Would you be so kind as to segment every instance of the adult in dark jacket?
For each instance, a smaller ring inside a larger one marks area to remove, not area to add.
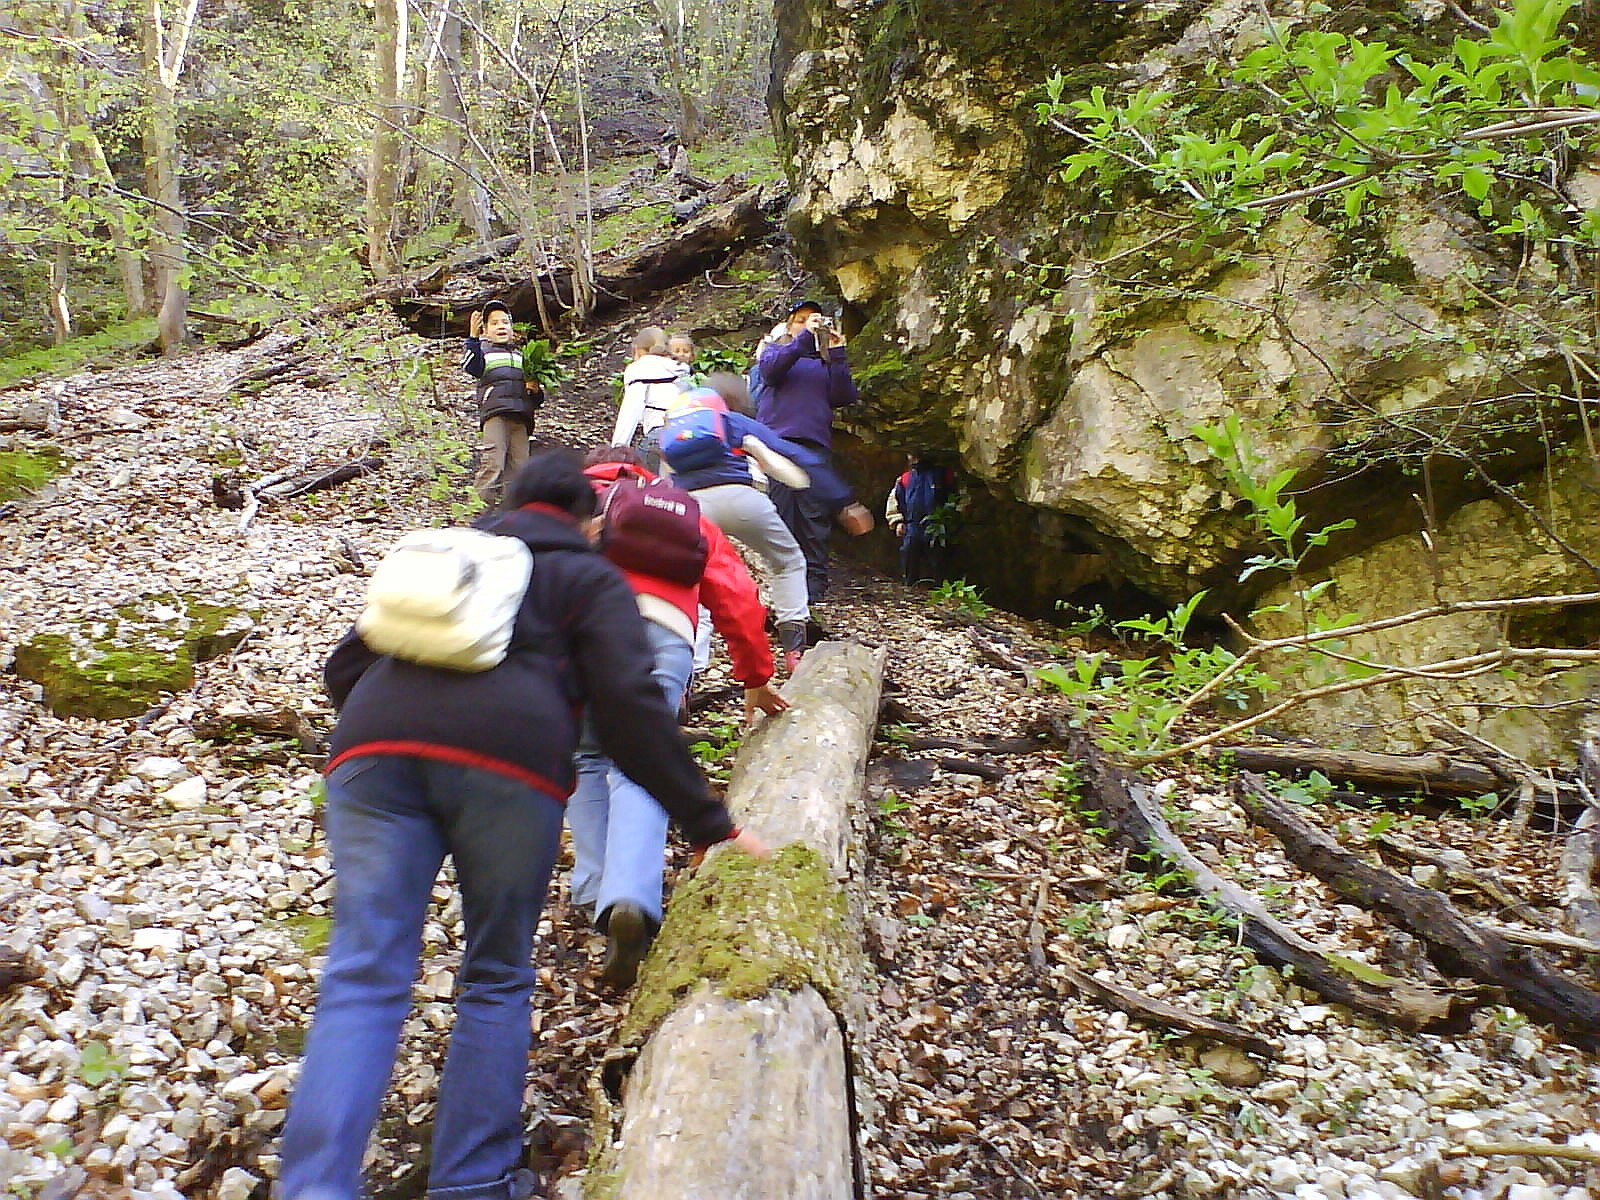
[[[709,794],[651,674],[649,646],[632,592],[619,571],[591,550],[586,527],[596,502],[575,453],[551,450],[532,459],[510,483],[507,511],[480,519],[479,527],[519,538],[533,551],[534,569],[505,661],[482,673],[454,672],[374,654],[353,631],[337,646],[324,669],[328,690],[341,711],[327,774],[326,822],[337,877],[335,920],[320,1000],[282,1142],[281,1192],[285,1200],[358,1200],[362,1158],[387,1086],[418,963],[421,928],[440,864],[451,856],[462,895],[465,947],[458,975],[455,1023],[439,1092],[428,1193],[435,1200],[518,1200],[530,1187],[517,1177],[522,1141],[521,1109],[529,1051],[533,939],[559,845],[563,805],[574,785],[573,757],[584,701],[600,744],[621,769],[648,789],[697,845],[729,840],[752,854],[766,853],[756,838],[735,829],[726,808]]]
[[[857,536],[871,530],[873,520],[832,466],[832,413],[855,403],[860,396],[851,374],[842,332],[833,329],[817,303],[803,300],[788,312],[788,339],[764,348],[759,359],[761,386],[756,405],[759,420],[781,437],[804,448],[807,456],[798,460],[811,479],[811,488],[799,492],[774,480],[768,487],[771,500],[798,543],[806,559],[808,600],[812,605],[823,599],[829,582],[828,539],[834,520]]]

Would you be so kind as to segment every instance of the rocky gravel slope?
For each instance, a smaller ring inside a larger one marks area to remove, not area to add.
[[[403,403],[347,385],[288,384],[240,395],[229,382],[287,349],[273,342],[75,378],[56,388],[70,470],[0,523],[0,654],[42,631],[168,592],[248,609],[255,625],[232,651],[197,667],[197,684],[138,718],[101,722],[50,716],[33,684],[0,675],[0,945],[16,979],[0,995],[0,1194],[263,1197],[274,1174],[273,1149],[311,1008],[331,889],[312,740],[332,722],[317,681],[322,656],[357,611],[365,570],[399,530],[444,519],[466,482],[437,455],[469,437],[451,349],[404,342],[402,371],[434,355],[441,392]],[[1073,650],[1043,627],[944,605],[866,572],[851,572],[819,615],[834,633],[889,648],[890,701],[869,777],[868,913],[875,1023],[857,1038],[867,1173],[877,1197],[1447,1197],[1530,1200],[1600,1197],[1600,1062],[1504,1007],[1482,1006],[1470,1029],[1453,1036],[1403,1034],[1331,1007],[1238,947],[1231,927],[1104,838],[1054,743],[1005,754],[906,749],[911,738],[1012,738],[1050,730],[1059,706],[984,649],[1040,664]],[[542,932],[539,1046],[529,1084],[530,1156],[561,1195],[578,1195],[586,1152],[586,1088],[623,1007],[596,990],[597,946],[570,916],[559,885]],[[1200,772],[1154,781],[1203,855],[1257,888],[1302,932],[1376,964],[1416,961],[1415,947],[1302,875],[1233,805],[1223,780]],[[459,947],[445,884],[424,933],[424,967],[372,1173],[376,1191],[414,1195]],[[1459,816],[1415,821],[1411,836],[1463,849],[1536,908],[1556,901],[1550,840]],[[1256,1031],[1278,1048],[1264,1058],[1137,1022],[1073,991],[1065,963]],[[248,478],[369,452],[378,438],[385,465],[374,476],[262,509],[249,523],[212,503],[211,475],[226,468]],[[544,437],[587,442],[608,430],[611,416],[581,398],[553,400],[541,417]],[[730,737],[731,701],[695,713],[714,748]],[[1472,1152],[1473,1143],[1553,1143],[1565,1156]],[[698,686],[712,697],[729,681],[720,665]],[[1368,812],[1329,813],[1359,830]]]

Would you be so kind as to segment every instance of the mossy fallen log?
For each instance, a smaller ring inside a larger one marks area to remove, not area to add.
[[[592,316],[602,316],[717,268],[742,247],[775,231],[788,191],[779,185],[768,184],[750,188],[726,202],[707,209],[666,238],[595,264],[595,300]],[[396,295],[390,298],[397,316],[416,334],[428,337],[457,337],[466,335],[470,313],[492,299],[506,303],[518,321],[538,321],[541,304],[550,313],[563,313],[573,306],[571,270],[564,265],[472,296],[448,298],[430,295]]]
[[[847,643],[827,643],[812,650],[784,693],[794,706],[750,735],[736,763],[727,798],[737,817],[779,850],[765,863],[718,851],[674,895],[615,1048],[596,1079],[596,1151],[585,1185],[589,1198],[655,1195],[716,1199],[776,1195],[797,1200],[844,1200],[860,1191],[848,1030],[864,1018],[855,985],[862,972],[859,906],[849,882],[859,804],[882,686],[883,653]]]

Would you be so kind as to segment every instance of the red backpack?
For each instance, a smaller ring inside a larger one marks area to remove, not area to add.
[[[700,527],[700,507],[691,494],[664,480],[647,481],[637,476],[623,475],[606,491],[601,505],[602,529],[599,547],[604,556],[623,569],[685,586],[697,584],[703,575],[710,549]]]

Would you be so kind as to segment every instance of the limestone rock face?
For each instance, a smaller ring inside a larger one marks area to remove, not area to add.
[[[1152,5],[1046,0],[979,6],[944,0],[780,0],[771,102],[795,193],[788,224],[808,261],[836,283],[864,403],[850,412],[840,457],[864,479],[880,479],[894,452],[936,448],[957,458],[975,499],[955,565],[999,602],[1037,613],[1068,597],[1157,611],[1208,588],[1207,609],[1246,613],[1282,575],[1240,576],[1246,560],[1266,548],[1236,487],[1197,430],[1237,415],[1250,477],[1258,484],[1288,470],[1305,532],[1355,519],[1305,566],[1336,578],[1340,611],[1381,617],[1431,600],[1437,565],[1448,599],[1593,587],[1600,529],[1569,484],[1543,486],[1545,466],[1582,438],[1566,354],[1585,340],[1560,307],[1592,304],[1592,289],[1545,243],[1509,245],[1489,220],[1424,191],[1390,194],[1351,224],[1339,207],[1301,201],[1254,230],[1192,244],[1170,234],[1184,213],[1156,214],[1137,183],[1120,185],[1126,204],[1061,179],[1060,165],[1081,143],[1037,118],[1045,80],[1060,71],[1066,100],[1151,82],[1184,98],[1186,127],[1204,131],[1261,109],[1261,97],[1205,70],[1261,44],[1260,5],[1243,0]],[[1532,667],[1482,693],[1478,681],[1445,693],[1412,686],[1298,718],[1326,741],[1405,744],[1425,735],[1398,716],[1411,702],[1549,700],[1548,691],[1582,686],[1579,674],[1549,679]],[[1291,27],[1330,30],[1409,49],[1439,47],[1460,31],[1412,0],[1366,0],[1362,4],[1273,9]],[[1391,662],[1460,655],[1493,643],[1498,621],[1435,623],[1373,648]],[[1491,707],[1452,710],[1469,726],[1482,721],[1528,752],[1547,751],[1560,732]],[[1593,164],[1575,163],[1569,186],[1578,204],[1599,193]],[[1438,543],[1438,563],[1418,558],[1425,511]],[[1530,510],[1561,529],[1561,542],[1543,538]],[[1523,486],[1528,512],[1494,496]]]
[[[1413,414],[1418,437],[1458,407],[1566,377],[1555,345],[1496,343],[1494,308],[1481,304],[1481,287],[1510,286],[1512,266],[1495,258],[1481,222],[1417,200],[1386,207],[1355,235],[1311,208],[1292,212],[1221,254],[1156,237],[1171,225],[1133,214],[1077,221],[1084,201],[1055,172],[1075,142],[1036,120],[1043,79],[1060,69],[1074,97],[1101,83],[1193,80],[1217,54],[1252,42],[1257,6],[1237,0],[1148,6],[1084,0],[1025,0],[982,8],[941,0],[780,0],[772,104],[796,192],[788,223],[809,260],[837,283],[865,402],[851,417],[854,434],[890,449],[949,448],[982,487],[973,522],[993,563],[1028,561],[1039,569],[983,580],[1002,601],[1046,609],[1064,584],[1129,584],[1168,603],[1210,586],[1216,600],[1237,599],[1237,569],[1254,536],[1195,428],[1239,413],[1264,477],[1293,466],[1313,488],[1300,506],[1322,524],[1356,512],[1361,526],[1334,549],[1344,554],[1416,526],[1415,482],[1388,453],[1395,414]],[[1359,6],[1364,36],[1427,37],[1427,21],[1396,1]],[[1435,470],[1434,501],[1450,509],[1485,495],[1482,482],[1453,467]],[[1502,443],[1485,452],[1503,479],[1528,470],[1539,457]],[[1536,299],[1556,272],[1534,249],[1518,277]]]
[[[1593,593],[1596,575],[1564,552],[1558,540],[1590,536],[1600,521],[1594,466],[1576,453],[1560,456],[1549,469],[1516,490],[1521,499],[1539,501],[1539,523],[1509,498],[1467,504],[1432,534],[1433,549],[1418,535],[1397,536],[1339,562],[1322,574],[1334,585],[1320,595],[1318,607],[1328,613],[1393,614],[1430,608],[1442,599],[1469,601],[1509,597]],[[1377,741],[1398,750],[1438,743],[1429,719],[1443,715],[1535,765],[1569,760],[1588,708],[1585,702],[1600,686],[1600,665],[1534,661],[1514,663],[1464,679],[1410,679],[1385,688],[1350,692],[1283,715],[1274,727],[1331,746],[1365,746]],[[1422,663],[1482,654],[1504,646],[1584,649],[1600,641],[1600,606],[1590,604],[1517,613],[1486,612],[1453,614],[1344,640],[1340,653],[1380,662]],[[1264,605],[1284,610],[1256,621],[1261,634],[1277,637],[1306,631],[1291,589],[1287,585],[1264,597]],[[1344,669],[1325,660],[1304,683],[1335,682]]]

